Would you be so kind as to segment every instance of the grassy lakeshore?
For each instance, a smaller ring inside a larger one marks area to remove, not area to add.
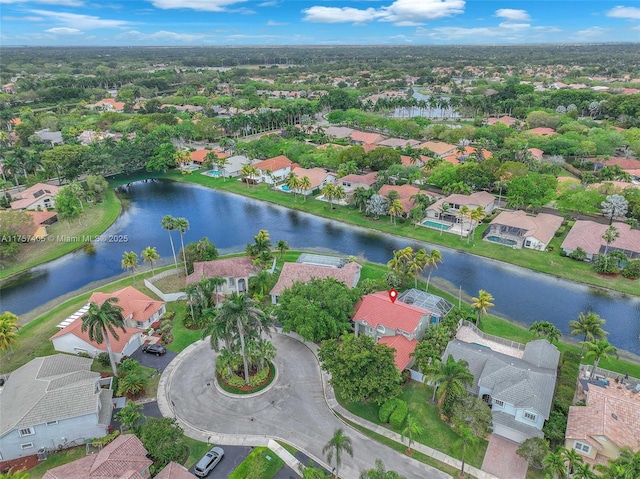
[[[269,188],[267,184],[248,185],[234,179],[214,178],[198,173],[183,175],[174,169],[163,176],[168,179],[193,183],[234,193],[350,224],[450,248],[469,253],[501,261],[576,282],[633,295],[639,295],[638,283],[624,278],[620,275],[611,277],[596,274],[589,263],[574,261],[560,256],[560,246],[566,234],[553,239],[550,244],[554,251],[550,252],[540,252],[527,249],[514,249],[482,241],[482,233],[487,225],[481,225],[477,228],[475,239],[467,240],[455,235],[413,225],[408,221],[399,220],[397,225],[391,224],[386,216],[377,220],[367,217],[352,207],[337,206],[331,210],[328,204],[311,198],[303,199],[300,195],[295,199],[293,195]]]

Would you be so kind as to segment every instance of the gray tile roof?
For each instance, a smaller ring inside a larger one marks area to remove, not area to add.
[[[95,391],[101,374],[89,371],[93,360],[64,354],[58,354],[36,358],[13,372],[8,379],[0,396],[0,437],[17,428],[37,425],[47,422],[66,419],[98,412],[99,402],[102,396]]]
[[[556,381],[556,372],[559,356],[557,349],[545,340],[534,341],[525,346],[525,355],[522,360],[492,350],[483,346],[456,340],[449,343],[443,355],[444,360],[451,354],[456,360],[465,359],[469,365],[469,369],[474,377],[474,382],[468,389],[470,393],[477,395],[480,387],[492,390],[491,397],[513,405],[518,408],[525,408],[535,410],[548,420]],[[549,357],[544,358],[539,355],[543,353]],[[553,367],[541,367],[536,365],[551,366],[553,362]],[[547,344],[542,346],[541,341]],[[526,354],[529,347],[529,355]]]
[[[560,354],[559,350],[545,339],[538,339],[540,340],[531,341],[526,344],[523,356],[523,360],[539,368],[556,369],[558,365]]]
[[[500,411],[496,411],[492,413],[494,425],[499,424],[514,430],[519,431],[525,434],[529,437],[544,437],[544,433],[536,428],[516,420],[514,416]]]

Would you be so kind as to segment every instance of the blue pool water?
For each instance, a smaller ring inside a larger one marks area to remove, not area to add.
[[[185,169],[192,171],[198,170],[199,168],[199,167],[194,165],[190,165]]]
[[[281,187],[283,191],[290,191],[291,189],[291,188],[285,185],[281,185],[283,186]]]
[[[511,246],[517,245],[517,241],[509,239],[505,239],[495,236],[487,236],[486,238],[488,241],[504,245]]]
[[[430,220],[424,220],[422,224],[426,226],[442,230],[448,230],[452,228],[452,225]]]
[[[210,170],[203,173],[206,175],[211,176],[219,176],[221,175],[220,171],[214,170]]]

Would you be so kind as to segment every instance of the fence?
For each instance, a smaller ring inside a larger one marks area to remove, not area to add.
[[[595,376],[600,376],[611,379],[615,379],[619,378],[624,381],[625,384],[632,384],[630,383],[640,384],[640,379],[608,370],[598,367],[595,372]],[[581,364],[580,367],[580,371],[585,373],[585,377],[589,377],[590,379],[593,367],[594,366]]]
[[[513,341],[496,336],[485,333],[478,329],[476,325],[466,320],[461,320],[458,327],[465,326],[471,329],[472,331],[483,339],[504,345],[521,351],[525,351],[525,345],[518,342]]]
[[[153,292],[165,302],[172,302],[187,299],[186,293],[182,292],[172,293],[164,293],[152,283],[169,276],[176,275],[178,271],[171,269],[153,276],[149,279],[145,279],[144,282],[145,286]]]

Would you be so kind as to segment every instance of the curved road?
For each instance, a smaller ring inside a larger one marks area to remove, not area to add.
[[[178,356],[159,389],[159,399],[165,394],[172,404],[176,417],[195,428],[203,431],[233,435],[237,437],[266,436],[282,438],[317,458],[324,458],[322,448],[331,437],[335,429],[342,427],[352,439],[354,457],[345,456],[339,474],[348,479],[357,479],[362,470],[373,468],[376,458],[382,459],[388,469],[394,470],[409,479],[416,478],[439,479],[450,478],[447,474],[400,454],[348,427],[333,414],[326,402],[322,385],[320,368],[313,352],[300,341],[285,335],[274,334],[272,341],[278,352],[275,362],[279,375],[271,389],[260,395],[249,398],[232,398],[221,393],[214,385],[214,354],[207,341],[200,341]]]

